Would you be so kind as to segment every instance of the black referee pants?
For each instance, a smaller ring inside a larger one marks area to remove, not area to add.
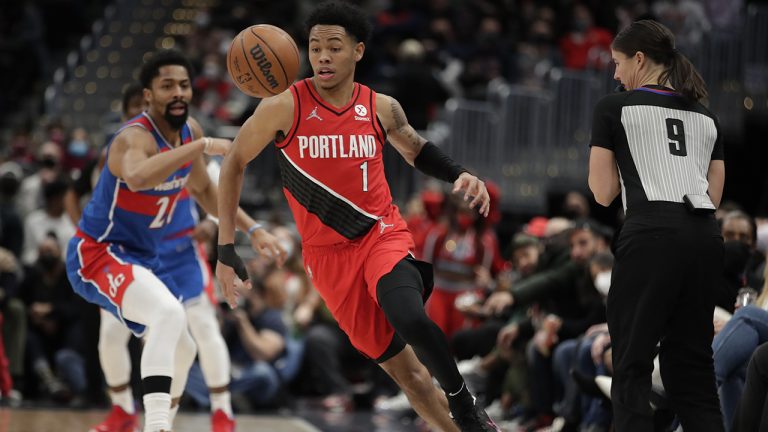
[[[713,292],[723,272],[723,242],[714,218],[690,215],[680,206],[670,204],[673,208],[629,215],[618,240],[611,289],[608,296],[607,317],[612,342],[614,375],[611,392],[616,432],[653,432],[653,415],[649,400],[653,362],[658,342],[662,380],[672,408],[680,420],[685,431],[703,432],[724,430],[715,383],[711,346],[713,335]]]

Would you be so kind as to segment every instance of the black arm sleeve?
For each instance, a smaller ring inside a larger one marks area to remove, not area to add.
[[[422,148],[420,152],[416,157],[414,161],[414,166],[423,173],[443,181],[453,183],[459,176],[463,172],[468,172],[463,167],[455,162],[435,145],[428,141]]]

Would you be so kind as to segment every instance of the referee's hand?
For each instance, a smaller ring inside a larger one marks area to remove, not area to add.
[[[464,201],[467,201],[471,196],[472,200],[469,205],[470,208],[475,208],[477,205],[479,213],[486,217],[488,216],[490,205],[490,198],[485,185],[484,182],[468,172],[463,172],[454,183],[453,194],[464,190]]]

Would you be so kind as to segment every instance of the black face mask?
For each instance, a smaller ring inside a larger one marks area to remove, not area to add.
[[[746,243],[735,240],[732,240],[724,242],[724,274],[732,276],[740,276],[745,270],[746,265],[750,255],[750,247]]]
[[[20,186],[20,182],[16,178],[12,177],[2,177],[0,180],[0,194],[7,197],[12,197],[17,193]]]
[[[39,162],[40,166],[44,168],[52,169],[54,168],[58,165],[58,161],[56,159],[49,157],[43,157]]]
[[[178,131],[184,125],[187,120],[189,114],[188,107],[188,103],[181,101],[173,101],[167,105],[164,113],[164,117],[171,127]],[[171,105],[180,103],[184,105],[184,114],[180,115],[173,115],[170,113]]]
[[[45,254],[38,257],[38,261],[41,267],[48,270],[56,266],[59,261],[59,257],[52,255]]]

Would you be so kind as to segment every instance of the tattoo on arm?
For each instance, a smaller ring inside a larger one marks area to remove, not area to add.
[[[399,131],[408,124],[405,115],[401,106],[398,101],[393,98],[391,101],[391,106],[392,114],[395,125],[395,129]]]
[[[406,142],[418,149],[426,140],[419,136],[413,128],[408,123],[404,112],[398,101],[392,98],[391,103],[392,116],[394,121],[394,130],[398,133],[402,135]]]

